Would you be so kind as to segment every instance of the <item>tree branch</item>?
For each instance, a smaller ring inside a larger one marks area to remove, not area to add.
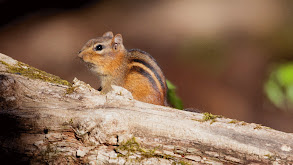
[[[86,163],[101,164],[105,163],[130,164],[142,164],[225,163],[240,164],[259,163],[275,163],[286,164],[293,163],[293,135],[255,124],[250,124],[206,113],[204,114],[188,112],[161,106],[153,105],[134,100],[128,91],[118,86],[113,86],[114,90],[104,95],[83,82],[76,79],[71,84],[54,76],[14,60],[0,53],[0,119],[2,123],[0,127],[0,156],[2,161],[21,163],[25,162],[34,163],[61,163],[82,164]]]

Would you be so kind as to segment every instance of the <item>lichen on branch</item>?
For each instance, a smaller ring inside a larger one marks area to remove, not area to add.
[[[6,65],[7,69],[7,72],[15,74],[17,74],[34,79],[39,79],[44,81],[62,85],[71,86],[71,83],[67,82],[69,81],[64,80],[59,77],[40,70],[36,68],[30,66],[21,62],[17,62],[17,64],[15,65],[11,65],[3,61],[0,61],[2,64]]]

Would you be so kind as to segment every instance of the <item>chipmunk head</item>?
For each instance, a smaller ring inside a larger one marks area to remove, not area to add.
[[[123,59],[126,54],[126,50],[123,45],[123,41],[121,33],[114,36],[112,32],[105,32],[102,37],[97,37],[99,38],[89,40],[81,50],[78,55],[87,65],[90,69],[92,71],[100,76],[107,76],[113,74],[114,74],[117,69],[121,64]]]

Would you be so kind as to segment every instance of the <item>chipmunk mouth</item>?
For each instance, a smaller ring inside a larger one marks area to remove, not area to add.
[[[81,58],[81,60],[86,66],[90,71],[98,76],[103,77],[108,75],[104,74],[96,64],[89,62],[88,62]]]
[[[98,66],[94,64],[89,62],[85,62],[85,63],[87,67],[90,71],[98,76],[104,76],[102,77],[107,76],[106,74],[102,73]]]
[[[92,63],[88,62],[84,62],[88,69],[91,69],[89,70],[96,68],[96,65]]]

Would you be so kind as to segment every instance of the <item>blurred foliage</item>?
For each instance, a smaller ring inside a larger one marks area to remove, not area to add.
[[[167,95],[168,103],[170,103],[172,107],[179,109],[183,109],[183,105],[182,101],[176,94],[176,86],[173,84],[168,80],[166,80],[166,82],[168,89]]]
[[[265,92],[272,103],[279,108],[285,110],[293,110],[293,61],[289,63],[281,64],[273,70],[269,77],[268,81],[265,84],[264,89],[265,87]]]
[[[293,25],[292,21],[288,21],[288,23],[278,29],[271,35],[269,37],[265,43],[269,49],[272,56],[273,61],[278,61],[280,64],[274,67],[270,74],[269,78],[264,86],[265,92],[270,101],[277,107],[282,110],[291,111],[293,112],[293,61],[292,63],[293,57]]]

